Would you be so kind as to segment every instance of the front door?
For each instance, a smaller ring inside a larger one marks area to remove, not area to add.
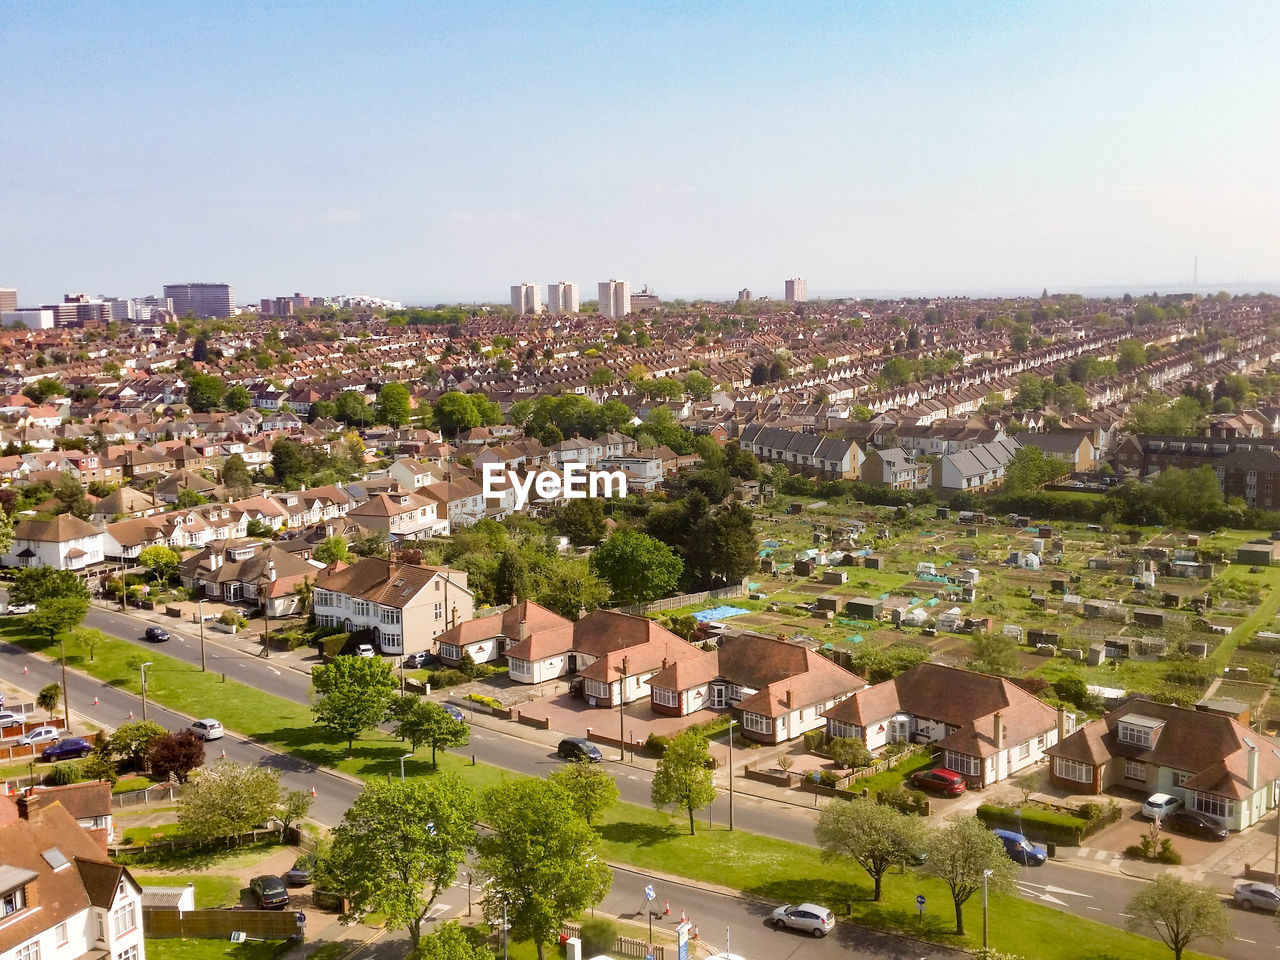
[[[726,689],[723,684],[712,684],[710,692],[710,706],[713,708],[721,708],[725,707],[727,702]]]

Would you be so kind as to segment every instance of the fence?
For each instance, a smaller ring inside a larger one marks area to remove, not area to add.
[[[60,729],[64,729],[64,721],[63,717],[47,718],[42,720],[30,718],[34,710],[34,705],[21,704],[4,707],[7,712],[22,713],[28,718],[21,725],[16,724],[0,732],[1,736],[16,738],[39,727],[50,726]],[[15,743],[0,747],[0,761],[27,760],[37,756],[51,743],[47,741],[31,745],[19,746]],[[30,705],[30,710],[24,709]]]
[[[631,957],[645,957],[651,954],[655,960],[665,960],[665,947],[661,945],[655,945],[639,939],[623,936],[617,936],[613,953]],[[581,924],[567,922],[562,924],[561,931],[561,938],[567,938],[580,937]]]
[[[689,594],[682,594],[645,603],[612,608],[612,611],[627,614],[639,615],[675,609],[688,605],[701,603],[708,600],[741,597],[747,594],[746,583],[741,583],[707,591]]]
[[[154,784],[146,788],[114,794],[112,800],[114,807],[142,806],[150,803],[163,802],[171,802],[183,794],[185,785],[173,783]]]
[[[257,829],[233,836],[221,837],[214,841],[183,837],[174,837],[143,844],[112,844],[107,851],[113,857],[124,855],[130,856],[198,849],[225,848],[266,840],[278,843],[297,844],[300,838],[300,831],[294,827],[286,831],[278,828]]]
[[[144,907],[142,911],[143,927],[146,938],[186,937],[228,939],[233,932],[240,932],[251,938],[270,940],[287,939],[292,937],[303,938],[306,915],[300,912],[290,911],[226,909],[206,909],[183,911],[170,908]]]

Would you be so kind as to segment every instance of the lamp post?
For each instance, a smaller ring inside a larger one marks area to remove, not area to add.
[[[62,693],[62,699],[64,707],[64,728],[67,733],[70,733],[70,723],[67,680],[66,673],[65,640],[59,639],[61,667]]]
[[[621,677],[619,686],[620,742],[620,761],[625,761],[626,757],[625,712],[625,687],[629,665],[629,656],[623,656],[621,664]]]
[[[467,913],[468,917],[472,917],[472,875],[469,871],[465,873],[467,883],[468,899]]]
[[[988,946],[988,879],[994,872],[989,869],[983,870],[982,886],[983,928],[982,937],[983,945],[983,949],[986,950]]]
[[[400,778],[402,782],[405,780],[405,773],[404,764],[405,760],[410,758],[414,755],[411,752],[403,755],[399,758],[400,770]]]
[[[151,662],[145,662],[140,665],[141,683],[142,713],[142,720],[145,722],[147,718],[147,700],[146,695],[147,691],[146,668],[154,664]]]
[[[205,633],[203,611],[203,600],[202,598],[198,600],[199,629],[201,649],[201,669],[203,673],[207,670],[205,643]]]
[[[508,960],[508,934],[507,911],[507,902],[504,897],[502,904],[503,940],[503,960]]]
[[[734,728],[737,722],[731,717],[729,723],[729,739],[728,798],[728,823],[730,832],[734,830],[734,797],[733,748]]]

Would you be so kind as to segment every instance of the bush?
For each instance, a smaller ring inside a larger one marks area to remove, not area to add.
[[[1060,699],[1077,707],[1083,709],[1089,705],[1090,698],[1084,680],[1078,676],[1068,675],[1053,681],[1052,685],[1055,693]]]
[[[492,709],[504,709],[500,701],[492,697],[486,695],[475,693],[465,695],[464,699],[479,704],[486,706]]]
[[[833,788],[837,787],[841,779],[835,772],[828,770],[823,770],[818,775],[818,780],[821,785],[826,787]]]
[[[426,681],[434,689],[443,689],[467,682],[467,677],[459,671],[451,668],[442,668],[428,671]]]
[[[54,765],[43,778],[43,784],[51,786],[58,786],[67,785],[79,782],[81,778],[81,768],[79,763],[68,761]]]
[[[822,748],[825,741],[825,731],[821,729],[806,731],[804,737],[805,748],[807,752],[815,752]]]
[[[224,625],[234,627],[239,630],[247,627],[247,620],[234,610],[228,609],[221,614],[217,621]]]
[[[584,921],[581,925],[579,936],[582,946],[582,952],[584,956],[597,956],[611,953],[617,948],[618,928],[614,921],[605,917],[592,917]]]
[[[897,788],[892,790],[878,791],[876,795],[876,802],[893,807],[901,812],[924,816],[928,816],[930,804],[924,792],[903,788]]]
[[[982,804],[977,809],[976,814],[988,827],[1014,830],[1022,833],[1032,840],[1069,846],[1078,846],[1084,837],[1088,822],[1084,818],[1030,806],[1026,806],[1016,809],[993,804]]]
[[[839,737],[832,740],[828,746],[828,753],[838,768],[849,769],[868,766],[872,761],[872,757],[870,752],[863,741],[855,738]]]
[[[659,758],[665,755],[666,750],[670,743],[670,738],[651,732],[645,742],[645,749],[652,755]]]
[[[1156,859],[1161,863],[1174,865],[1181,864],[1182,860],[1181,856],[1177,851],[1173,849],[1172,842],[1169,838],[1163,838],[1160,843],[1160,847],[1156,855]]]

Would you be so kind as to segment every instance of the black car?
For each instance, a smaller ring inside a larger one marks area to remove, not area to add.
[[[558,750],[558,756],[565,759],[588,762],[602,762],[602,755],[599,748],[584,738],[566,738],[559,743]]]
[[[289,906],[289,896],[284,883],[279,876],[272,875],[264,875],[253,878],[250,883],[250,890],[263,909],[283,909]]]
[[[1162,820],[1161,825],[1164,829],[1206,839],[1225,840],[1229,835],[1229,831],[1214,819],[1198,812],[1182,809],[1168,815]]]
[[[155,643],[167,641],[171,638],[169,632],[162,627],[158,626],[149,626],[144,633],[144,640]]]

